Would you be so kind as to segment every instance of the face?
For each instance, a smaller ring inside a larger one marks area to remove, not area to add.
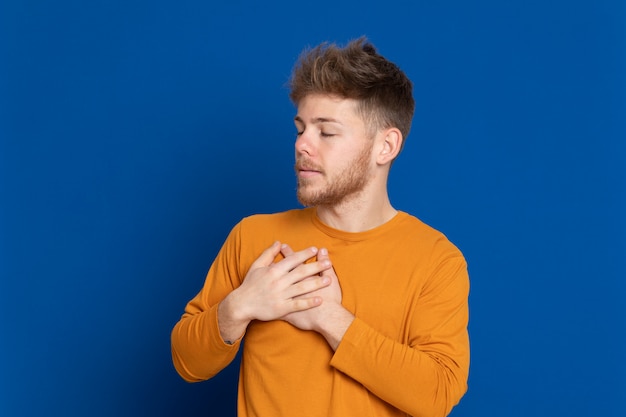
[[[295,147],[296,155],[297,195],[300,202],[306,206],[335,206],[356,197],[364,190],[372,175],[372,139],[363,120],[356,112],[356,100],[343,99],[322,95],[309,95],[300,101],[295,121],[297,136]]]

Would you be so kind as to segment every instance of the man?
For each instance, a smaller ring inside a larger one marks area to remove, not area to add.
[[[209,379],[233,361],[245,335],[239,381],[238,408],[239,416],[446,416],[466,391],[469,363],[469,344],[467,331],[469,282],[464,257],[444,235],[391,205],[387,191],[388,173],[408,134],[414,109],[411,83],[398,67],[381,56],[363,37],[342,48],[324,44],[303,53],[290,80],[292,102],[297,106],[295,150],[298,200],[307,208],[245,218],[234,227],[208,272],[203,289],[189,303],[172,333],[172,352],[175,368],[189,382]]]

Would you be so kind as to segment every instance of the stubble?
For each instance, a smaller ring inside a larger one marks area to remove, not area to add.
[[[370,175],[369,170],[369,166],[372,150],[372,146],[365,146],[358,156],[341,171],[330,178],[327,176],[326,172],[322,172],[323,177],[326,181],[326,185],[315,187],[314,183],[320,179],[310,180],[303,178],[298,178],[297,197],[300,203],[304,206],[325,206],[332,207],[337,206],[356,196],[362,191],[369,180]],[[306,163],[305,159],[296,162],[296,171],[299,164]]]

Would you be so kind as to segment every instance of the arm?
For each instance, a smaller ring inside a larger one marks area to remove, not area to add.
[[[375,395],[394,406],[415,416],[446,416],[465,392],[469,362],[469,344],[466,330],[468,315],[467,309],[468,281],[465,263],[462,257],[455,257],[444,262],[438,267],[419,297],[413,322],[409,324],[410,336],[401,342],[384,336],[373,327],[353,315],[341,305],[341,290],[334,275],[332,285],[317,292],[323,299],[322,305],[317,308],[292,314],[284,318],[301,329],[318,331],[335,351],[331,365],[361,383]],[[329,270],[323,273],[333,277],[334,272]]]
[[[239,342],[229,345],[224,342],[220,335],[217,315],[219,302],[241,284],[242,278],[238,261],[240,257],[240,224],[233,229],[210,267],[203,286],[199,292],[186,306],[181,319],[177,322],[172,331],[171,338],[172,359],[176,370],[182,378],[189,382],[195,382],[205,380],[212,377],[228,365],[235,357],[240,346]]]
[[[329,266],[329,262],[304,262],[317,254],[317,248],[310,248],[297,252],[290,258],[274,262],[275,257],[280,253],[280,243],[276,242],[264,251],[251,265],[240,285],[238,229],[233,231],[210,269],[201,292],[186,306],[185,313],[172,331],[172,355],[175,368],[184,379],[190,382],[205,380],[215,375],[233,360],[239,348],[240,341],[249,323],[253,320],[273,320],[293,312],[315,307],[321,303],[321,297],[305,295],[328,285],[330,280],[318,275]]]
[[[464,260],[460,257],[448,260],[439,267],[417,302],[414,322],[410,324],[410,337],[402,343],[384,336],[373,327],[357,318],[347,330],[332,359],[331,365],[360,382],[375,395],[413,416],[446,416],[465,393],[469,364],[469,342],[467,332],[468,310],[467,300],[469,284]]]

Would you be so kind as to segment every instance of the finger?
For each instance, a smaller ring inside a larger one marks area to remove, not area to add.
[[[330,260],[328,252],[329,251],[325,248],[320,248],[317,254],[317,260],[319,261],[325,259],[326,259]]]
[[[297,278],[295,282],[302,278],[305,278],[311,275],[321,273],[321,270],[330,266],[327,260],[324,260],[322,264],[308,266],[308,263],[297,265],[293,269],[302,269],[298,273],[299,278]],[[281,246],[281,253],[285,258],[295,254],[292,248],[288,244],[284,243]],[[307,267],[302,266],[307,264]]]
[[[331,263],[328,251],[326,248],[322,248],[318,251],[317,258],[318,262],[326,262]],[[336,279],[336,275],[334,269],[335,268],[330,267],[321,271],[320,275],[324,276],[328,276],[333,278]]]
[[[326,248],[321,248],[318,252],[317,257],[317,261],[327,265],[330,265],[331,263],[328,251]],[[327,271],[333,271],[332,268],[327,268],[321,272]]]
[[[275,241],[269,248],[265,249],[257,259],[252,263],[251,268],[252,269],[259,267],[266,267],[272,264],[276,256],[280,253],[281,244],[279,241]]]
[[[286,257],[295,253],[291,247],[287,244],[285,243],[281,245],[281,253]]]
[[[329,259],[323,259],[323,260],[307,263],[299,265],[290,272],[288,276],[287,280],[290,284],[294,284],[298,282],[311,277],[320,276],[327,270],[333,267]]]
[[[318,275],[313,276],[302,280],[295,284],[290,287],[288,293],[289,297],[294,299],[301,297],[319,290],[330,285],[331,281],[330,277],[322,277]]]
[[[312,297],[292,299],[290,311],[291,313],[299,311],[307,310],[321,305],[323,301],[321,297],[317,296]]]
[[[292,271],[293,269],[302,264],[316,255],[319,250],[315,247],[309,247],[309,248],[296,252],[294,252],[277,263],[272,265],[286,272]]]

